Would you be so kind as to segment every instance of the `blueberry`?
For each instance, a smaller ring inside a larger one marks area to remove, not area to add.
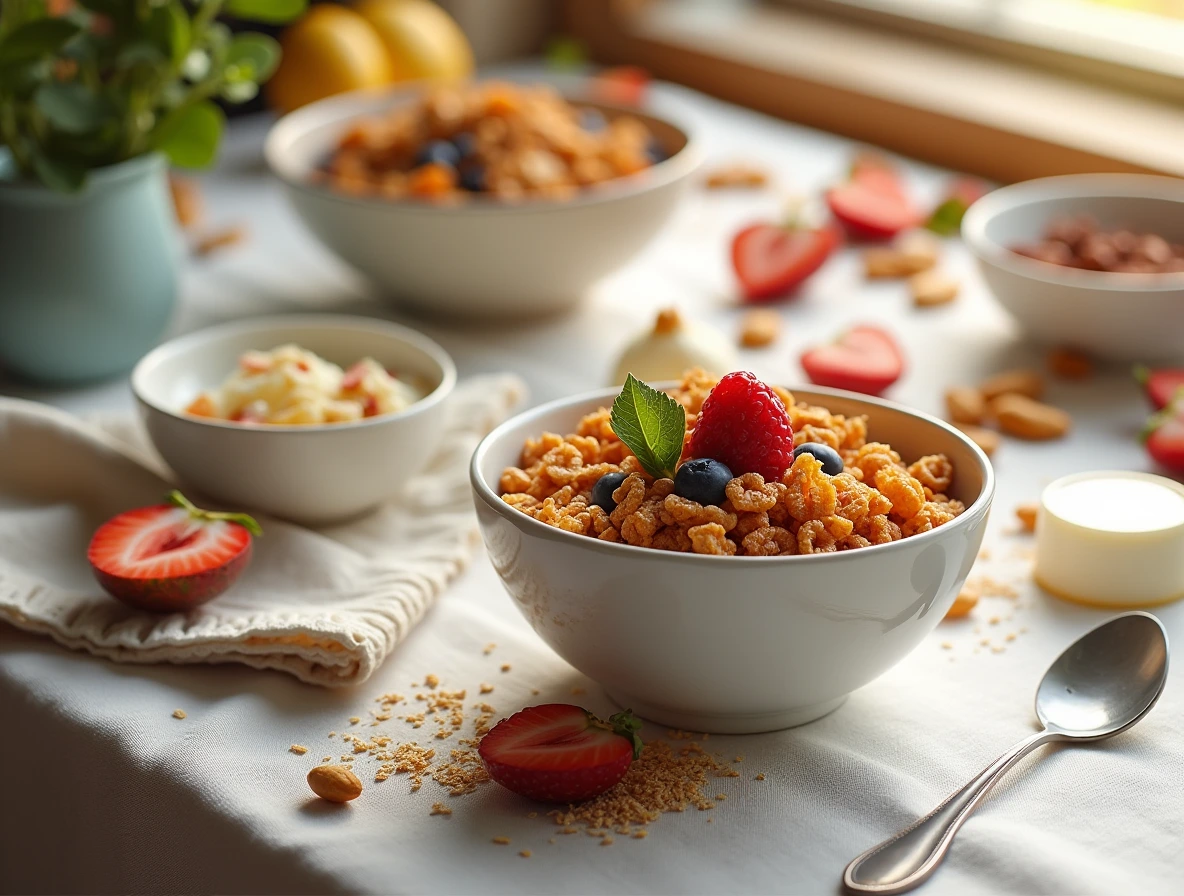
[[[617,472],[604,474],[594,485],[591,493],[592,503],[600,507],[607,513],[611,513],[617,506],[612,496],[616,490],[626,478],[626,473]]]
[[[445,140],[432,140],[423,146],[415,157],[414,165],[417,166],[432,163],[442,164],[455,167],[460,159],[460,154],[457,148],[452,142]]]
[[[651,138],[648,142],[646,150],[647,155],[653,165],[666,160],[668,156],[663,146],[655,139]]]
[[[731,470],[721,462],[710,458],[696,458],[685,462],[677,470],[674,481],[674,490],[675,494],[703,505],[721,505],[726,498],[725,489],[733,477]]]
[[[476,150],[476,140],[474,134],[467,132],[462,132],[453,137],[451,141],[458,154],[459,158],[464,159],[474,154]]]
[[[580,111],[579,122],[581,128],[586,131],[595,133],[601,131],[607,126],[607,122],[604,116],[599,110],[592,108],[585,108]]]
[[[795,448],[793,455],[795,459],[801,454],[809,453],[822,463],[822,472],[833,477],[844,471],[844,463],[837,451],[824,444],[811,442],[803,444]]]
[[[459,183],[462,189],[472,192],[482,192],[485,187],[485,171],[483,166],[476,162],[472,162],[461,165],[459,177]]]

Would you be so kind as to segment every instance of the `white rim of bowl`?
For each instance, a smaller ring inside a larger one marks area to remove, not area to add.
[[[432,339],[412,329],[390,321],[362,316],[333,314],[292,314],[256,317],[214,325],[170,340],[153,349],[137,363],[130,377],[131,387],[136,399],[146,407],[187,424],[256,433],[310,433],[333,432],[379,425],[397,419],[403,419],[426,411],[446,398],[454,389],[457,378],[455,364],[445,350]],[[348,422],[317,424],[270,424],[248,425],[231,421],[195,416],[148,399],[143,387],[143,379],[153,367],[174,351],[232,336],[257,332],[263,334],[278,328],[303,326],[354,331],[380,331],[424,352],[441,368],[440,382],[426,395],[401,411]]]
[[[1005,210],[1047,199],[1079,199],[1126,198],[1175,201],[1180,203],[1184,214],[1184,180],[1167,176],[1132,174],[1081,174],[1032,179],[994,190],[975,202],[966,213],[961,228],[962,239],[979,258],[1014,274],[1052,284],[1131,292],[1179,291],[1184,285],[1184,271],[1150,274],[1090,271],[1048,263],[1022,256],[987,236],[986,229],[990,220]]]
[[[264,156],[270,172],[291,188],[344,203],[375,208],[395,208],[417,214],[436,215],[463,213],[496,215],[541,213],[598,204],[643,193],[691,175],[701,165],[702,155],[698,142],[686,127],[667,118],[665,113],[651,108],[633,108],[589,99],[572,90],[560,89],[561,96],[574,104],[612,110],[658,121],[682,134],[686,144],[672,155],[639,172],[612,179],[593,189],[583,189],[572,199],[535,198],[511,203],[491,197],[475,196],[453,205],[349,195],[309,180],[313,168],[305,168],[298,177],[287,172],[293,165],[284,161],[288,145],[296,136],[323,129],[342,127],[346,122],[376,115],[412,100],[422,92],[427,82],[419,81],[394,88],[364,89],[331,96],[290,112],[273,125],[265,139]],[[357,108],[347,114],[336,107],[358,106],[366,101],[377,106],[366,111]]]
[[[868,551],[884,552],[903,549],[907,544],[915,546],[956,528],[964,528],[987,514],[995,489],[995,478],[992,465],[983,451],[961,431],[940,419],[893,402],[848,391],[810,385],[799,390],[803,393],[851,400],[908,415],[945,430],[969,449],[983,473],[983,487],[972,503],[954,520],[932,530],[892,542],[847,551],[805,555],[760,557],[711,555],[666,551],[601,540],[573,533],[545,524],[506,504],[484,479],[479,469],[491,445],[509,429],[552,412],[593,400],[606,401],[618,393],[616,389],[600,389],[549,402],[515,415],[498,426],[482,439],[470,460],[470,481],[476,495],[498,514],[520,529],[548,540],[563,542],[610,555],[625,551],[626,555],[675,558],[684,563],[781,563],[836,562],[854,552],[864,557]],[[676,383],[661,383],[658,388],[672,388]]]

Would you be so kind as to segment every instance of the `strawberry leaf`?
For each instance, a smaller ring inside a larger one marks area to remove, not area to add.
[[[633,745],[633,758],[637,759],[641,755],[644,745],[639,733],[643,723],[633,715],[632,710],[628,709],[610,716],[608,722],[615,733],[630,740]]]
[[[678,461],[682,453],[687,419],[683,407],[670,396],[647,385],[629,374],[625,384],[612,406],[610,424],[615,434],[637,457],[643,468],[655,478],[673,478]]]
[[[190,517],[210,521],[225,521],[240,525],[252,535],[257,537],[263,534],[262,528],[254,518],[244,513],[207,511],[197,507],[177,490],[172,490],[167,497],[167,502],[187,511]]]

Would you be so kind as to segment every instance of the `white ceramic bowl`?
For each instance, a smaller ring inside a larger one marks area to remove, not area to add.
[[[655,721],[687,730],[744,733],[778,729],[810,721],[838,707],[850,692],[874,679],[909,653],[942,620],[977,556],[994,490],[994,476],[986,456],[961,433],[941,421],[886,402],[832,389],[794,389],[795,396],[845,414],[868,414],[871,437],[891,443],[906,459],[943,451],[957,465],[953,495],[968,504],[964,514],[935,530],[893,543],[833,554],[764,558],[695,556],[602,542],[545,525],[506,505],[495,491],[502,468],[517,463],[524,439],[544,431],[571,432],[581,416],[611,402],[615,389],[551,403],[518,415],[489,434],[474,453],[471,475],[480,527],[493,564],[519,609],[542,638],[566,661],[604,686],[611,699]]]
[[[184,483],[231,508],[256,510],[309,525],[327,524],[357,516],[394,497],[431,457],[442,432],[445,401],[456,383],[456,370],[450,358],[436,343],[410,329],[385,321],[353,316],[319,315],[286,315],[245,320],[213,327],[169,341],[145,356],[132,372],[131,384],[150,437],[158,452]],[[420,377],[432,388],[428,396],[399,413],[339,424],[250,426],[186,415],[183,410],[202,390],[217,388],[236,367],[240,355],[249,349],[267,350],[286,343],[296,343],[343,368],[368,355],[390,369]]]
[[[1050,220],[1065,215],[1091,214],[1106,228],[1155,233],[1174,243],[1184,243],[1184,179],[1120,173],[1053,177],[1028,181],[999,189],[978,200],[967,213],[962,224],[962,237],[975,256],[990,290],[1030,336],[1043,343],[1075,346],[1107,359],[1148,361],[1184,358],[1184,273],[1142,275],[1086,271],[1042,262],[1013,253],[1010,246],[1039,240]]]
[[[475,317],[523,317],[554,312],[574,305],[593,283],[625,264],[655,236],[672,213],[700,156],[684,131],[656,117],[629,111],[644,121],[672,156],[638,174],[610,182],[569,201],[534,200],[511,204],[479,197],[451,206],[347,196],[324,184],[311,182],[310,173],[326,159],[352,121],[416,100],[419,88],[392,91],[352,93],[319,101],[284,117],[270,132],[264,149],[269,167],[284,183],[290,200],[306,225],[327,247],[375,281],[398,302],[435,315]],[[595,105],[611,117],[614,108],[581,100],[581,105]]]

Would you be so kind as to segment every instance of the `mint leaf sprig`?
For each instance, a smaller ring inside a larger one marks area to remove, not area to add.
[[[629,374],[620,394],[614,401],[611,411],[610,424],[617,437],[636,455],[643,468],[654,478],[673,478],[682,453],[686,428],[686,416],[682,405],[665,393],[651,387]]]

